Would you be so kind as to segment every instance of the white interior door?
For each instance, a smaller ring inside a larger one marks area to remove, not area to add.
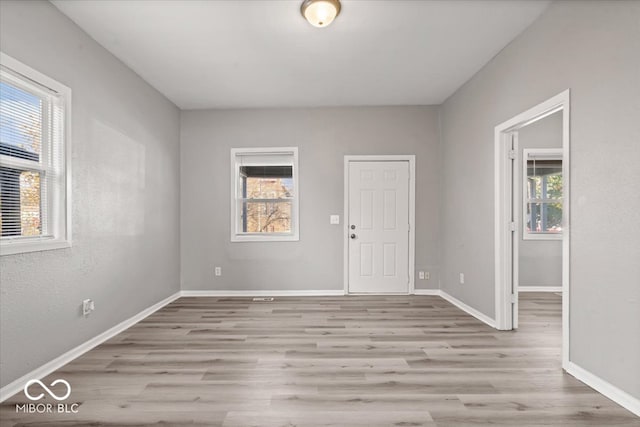
[[[349,235],[348,243],[348,290],[352,293],[409,293],[409,161],[350,161],[348,168],[349,177],[348,212],[347,222]]]

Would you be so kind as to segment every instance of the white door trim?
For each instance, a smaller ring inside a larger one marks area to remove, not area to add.
[[[514,117],[495,127],[494,142],[495,166],[495,316],[497,329],[506,330],[512,329],[513,321],[511,306],[511,292],[509,278],[511,267],[507,261],[512,258],[511,231],[508,219],[511,210],[508,180],[508,158],[507,139],[511,133],[527,125],[542,119],[558,111],[563,110],[563,129],[562,133],[563,147],[563,199],[566,201],[563,206],[563,239],[562,318],[562,366],[566,370],[570,361],[569,348],[569,338],[570,256],[570,166],[570,89],[563,92]],[[515,216],[516,232],[522,220],[519,216]]]
[[[415,286],[414,274],[415,266],[415,195],[416,191],[415,176],[415,155],[346,155],[344,158],[344,195],[343,218],[343,275],[344,293],[348,295],[349,273],[349,228],[348,220],[349,206],[349,163],[360,161],[406,161],[409,165],[409,268],[409,287],[408,294],[414,294]]]

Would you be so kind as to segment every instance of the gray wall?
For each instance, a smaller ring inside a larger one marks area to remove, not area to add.
[[[530,286],[562,286],[562,240],[524,240],[520,231],[519,241],[519,286],[523,287]],[[523,153],[524,149],[535,148],[562,148],[562,112],[558,112],[523,128],[518,133],[519,154],[518,161],[522,166]],[[521,185],[525,171],[520,166],[520,175],[518,181]],[[518,202],[522,207],[522,198]]]
[[[494,316],[494,150],[493,135],[495,126],[566,89],[571,88],[571,268],[570,357],[573,362],[640,399],[640,230],[640,199],[638,195],[640,142],[640,1],[564,1],[555,3],[517,39],[509,45],[449,99],[443,105],[442,138],[442,231],[441,279],[444,290],[487,315]],[[457,272],[467,273],[465,285],[458,285]]]
[[[416,280],[416,287],[438,287],[438,190],[439,186],[438,143],[438,107],[382,107],[378,108],[344,108],[201,111],[182,112],[181,125],[181,208],[182,289],[191,290],[343,290],[343,156],[349,154],[415,154],[417,187],[416,204],[416,269],[431,271],[431,279],[427,281]],[[230,243],[230,147],[299,146],[300,176],[300,242],[254,242]],[[338,226],[329,224],[329,214],[340,214],[342,223]],[[214,266],[222,266],[222,277],[214,277]]]
[[[0,50],[72,88],[73,248],[0,257],[1,298],[0,303],[0,377],[3,386],[179,290],[179,110],[100,46],[47,1],[1,1],[0,6]],[[79,311],[83,298],[94,298],[97,309],[89,318],[83,318]]]

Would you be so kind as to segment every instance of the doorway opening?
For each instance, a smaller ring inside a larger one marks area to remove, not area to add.
[[[415,240],[415,155],[380,155],[378,156],[344,156],[344,289],[346,294],[360,293],[377,294],[412,294],[414,290]]]
[[[570,224],[569,205],[569,146],[570,92],[567,90],[495,127],[495,285],[496,327],[504,331],[518,328],[519,300],[519,290],[562,292],[562,366],[566,371],[569,360],[569,300],[570,296],[569,257]],[[549,143],[549,137],[538,138],[538,146],[532,146],[529,137],[534,129],[539,133],[543,123],[548,123],[558,122],[557,144]],[[520,253],[537,253],[543,268],[524,263]]]

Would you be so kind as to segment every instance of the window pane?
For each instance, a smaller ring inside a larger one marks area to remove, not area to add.
[[[0,207],[1,213],[0,228],[2,237],[17,236],[36,236],[41,235],[41,177],[39,172],[26,171],[10,168],[0,167]]]
[[[266,201],[241,201],[240,204],[242,227],[242,232],[251,233],[290,233],[292,230],[291,224],[292,204],[290,201],[282,201],[276,202]]]
[[[526,179],[525,239],[526,233],[535,234],[562,234],[562,207],[563,189],[562,160],[557,158],[544,158],[527,159]],[[550,155],[550,153],[539,154],[539,156]]]
[[[293,197],[293,189],[292,166],[286,165],[271,165],[257,166],[240,166],[240,173],[242,177],[241,200],[241,231],[247,233],[290,233],[292,229],[291,224],[292,205],[290,201]]]
[[[526,215],[527,222],[526,226],[528,232],[537,233],[560,233],[562,230],[562,203],[528,203]]]
[[[544,176],[543,182],[543,186],[544,194],[546,199],[562,199],[563,195],[563,183],[562,172]]]
[[[42,133],[42,99],[3,80],[0,84],[0,154],[35,161],[39,161],[42,143],[41,139]]]
[[[292,179],[288,179],[280,178],[276,179],[264,178],[254,178],[248,177],[246,180],[246,193],[244,198],[255,199],[288,199],[293,197],[293,183]]]
[[[527,160],[527,195],[529,199],[561,199],[563,190],[562,185],[562,160]]]
[[[293,189],[292,166],[241,166],[240,173],[243,178],[242,183],[243,187],[241,190],[242,194],[242,198],[257,199],[289,199],[294,196]]]
[[[297,174],[297,147],[257,147],[255,148],[232,149],[232,168],[237,174],[232,185],[233,220],[231,238],[231,242],[268,241],[298,241],[299,222],[297,217],[298,213]]]

